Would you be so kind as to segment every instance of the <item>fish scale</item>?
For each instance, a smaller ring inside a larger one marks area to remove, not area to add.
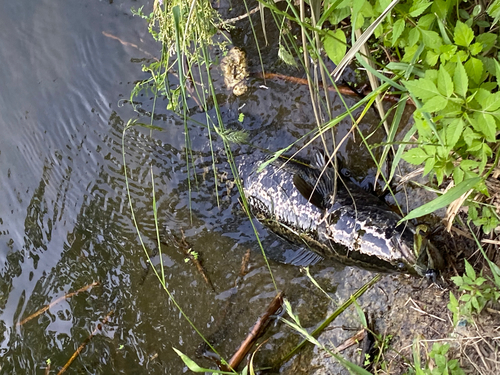
[[[285,158],[280,158],[266,165],[262,172],[257,171],[264,161],[251,161],[250,157],[242,161],[239,170],[243,183],[245,196],[254,215],[271,230],[288,240],[314,252],[324,258],[332,258],[347,264],[354,264],[364,268],[386,271],[395,271],[423,275],[429,270],[429,250],[424,251],[417,257],[414,250],[416,228],[410,223],[398,226],[401,216],[391,210],[389,206],[377,197],[361,188],[347,178],[337,178],[337,193],[333,199],[333,186],[334,172],[333,168],[320,165],[312,165]],[[429,242],[433,254],[437,251]]]

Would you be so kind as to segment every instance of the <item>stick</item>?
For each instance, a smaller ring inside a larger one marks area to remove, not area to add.
[[[187,241],[183,230],[181,229],[182,238],[178,241],[178,245],[195,266],[197,270],[201,275],[207,285],[215,292],[216,292],[214,287],[199,259],[193,254],[192,249],[189,245]]]
[[[279,292],[273,300],[268,307],[266,311],[258,320],[249,333],[236,352],[232,357],[229,362],[227,366],[222,366],[222,371],[231,371],[236,368],[237,368],[246,355],[250,350],[255,342],[264,332],[270,320],[271,316],[275,314],[278,309],[282,306],[284,294],[283,292]]]
[[[44,307],[33,314],[24,319],[16,324],[20,326],[40,315],[61,301],[69,298],[80,293],[81,292],[85,291],[94,286],[100,285],[99,284],[99,282],[94,282],[82,288],[81,288],[74,292],[66,294],[65,295],[58,298]]]
[[[81,352],[84,348],[97,333],[102,327],[101,323],[99,323],[92,333],[87,338],[77,349],[68,361],[64,366],[58,373],[58,375],[62,374],[68,369],[71,364]],[[111,310],[105,317],[102,321],[102,324],[106,324],[110,317],[113,313],[115,311]]]
[[[308,84],[307,79],[297,77],[289,76],[277,73],[265,73],[260,72],[252,74],[258,78],[269,79],[279,79],[295,83],[306,85]],[[335,91],[341,94],[351,96],[359,96],[359,94],[351,89],[350,87],[341,85],[337,85],[336,88],[332,86],[327,86],[328,91]],[[396,103],[400,100],[398,96],[392,95],[386,95],[382,98],[385,100]],[[361,94],[365,95],[369,94],[369,92],[364,92]],[[320,87],[324,85],[320,83]]]

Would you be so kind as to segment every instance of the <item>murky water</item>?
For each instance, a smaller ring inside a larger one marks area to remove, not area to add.
[[[181,315],[148,267],[128,206],[121,144],[124,125],[132,117],[148,123],[136,113],[126,100],[135,82],[147,78],[139,65],[160,49],[149,37],[144,21],[131,15],[130,8],[140,6],[136,1],[31,1],[15,2],[3,0],[0,16],[0,80],[2,87],[0,98],[0,184],[3,194],[0,207],[0,372],[7,374],[43,374],[48,359],[53,372],[58,372],[104,318],[113,312],[69,368],[68,373],[103,374],[177,374],[186,371],[172,346],[193,357],[201,339]],[[237,191],[232,187],[230,170],[223,152],[215,152],[219,188],[216,192],[207,130],[190,124],[194,166],[186,164],[184,127],[181,120],[164,110],[167,102],[161,101],[156,105],[164,115],[154,124],[166,129],[151,136],[137,127],[125,134],[125,155],[130,176],[130,188],[140,233],[157,267],[158,263],[152,204],[151,170],[153,171],[160,224],[177,235],[183,230],[192,249],[198,252],[216,291],[211,291],[177,246],[164,246],[162,256],[168,288],[183,310],[205,336],[214,335],[214,345],[228,359],[276,292],[248,221],[239,208]],[[252,144],[272,151],[284,147],[315,125],[306,87],[282,82],[267,82],[267,88],[259,87],[263,82],[252,81],[248,94],[238,99],[224,95],[223,116],[229,127],[248,130]],[[311,327],[324,317],[330,303],[296,267],[270,262],[279,289],[284,289],[296,308],[308,312],[301,322]],[[325,262],[312,270],[327,291],[334,293],[347,273],[342,267]],[[298,340],[290,331],[275,327],[262,357],[277,357],[277,346]],[[97,281],[99,285],[53,305],[44,313],[22,325],[17,323],[62,296]],[[288,249],[283,241],[261,229],[265,247],[278,257]],[[359,158],[369,159],[351,140],[341,149],[345,156],[355,149]],[[247,275],[240,276],[241,260],[249,248],[251,252]],[[233,146],[236,157],[254,150],[246,146]],[[151,109],[151,98],[140,97],[142,108]],[[240,107],[244,104],[245,122],[237,122]],[[206,123],[205,114],[199,113],[193,119]],[[348,130],[348,122],[340,127],[340,136]],[[216,149],[221,147],[220,140],[215,140]],[[338,99],[333,106],[340,111]],[[366,122],[378,122],[368,116]]]

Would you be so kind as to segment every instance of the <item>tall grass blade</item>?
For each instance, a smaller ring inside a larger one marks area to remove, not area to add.
[[[187,356],[177,349],[176,348],[172,348],[176,353],[182,360],[191,371],[198,373],[205,373],[205,372],[217,374],[224,374],[231,375],[238,374],[234,371],[235,372],[225,372],[220,370],[216,370],[203,368],[199,366],[192,360]]]
[[[469,190],[478,184],[482,179],[481,177],[475,177],[463,181],[456,186],[452,188],[444,194],[430,202],[427,203],[413,210],[409,214],[399,221],[398,225],[405,221],[409,220],[429,214],[435,211],[448,205],[457,199]]]
[[[394,7],[400,0],[393,0],[374,22],[373,24],[369,26],[366,30],[351,48],[332,73],[332,75],[336,81],[350,62],[359,51],[361,49],[362,45],[366,43],[376,29],[386,16]]]
[[[339,307],[335,310],[333,314],[328,317],[323,323],[310,334],[313,337],[317,336],[323,330],[336,318],[350,306],[354,301],[360,297],[376,283],[383,277],[379,274],[377,274],[369,281],[359,289],[347,300]],[[287,361],[301,349],[309,340],[303,340],[302,342],[283,358],[280,362],[283,363]]]

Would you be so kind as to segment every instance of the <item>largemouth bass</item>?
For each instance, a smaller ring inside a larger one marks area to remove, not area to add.
[[[334,168],[324,165],[321,154],[314,164],[279,158],[266,166],[259,174],[257,170],[264,161],[251,162],[245,159],[240,166],[239,170],[243,183],[245,196],[253,214],[271,230],[290,241],[307,248],[324,258],[334,258],[344,263],[358,265],[364,268],[386,271],[396,271],[425,276],[431,274],[441,267],[442,260],[435,247],[429,241],[419,241],[417,230],[411,223],[407,222],[398,226],[401,216],[394,212],[384,201],[364,190],[348,178],[339,175],[337,182],[337,192],[333,198],[335,172]]]

